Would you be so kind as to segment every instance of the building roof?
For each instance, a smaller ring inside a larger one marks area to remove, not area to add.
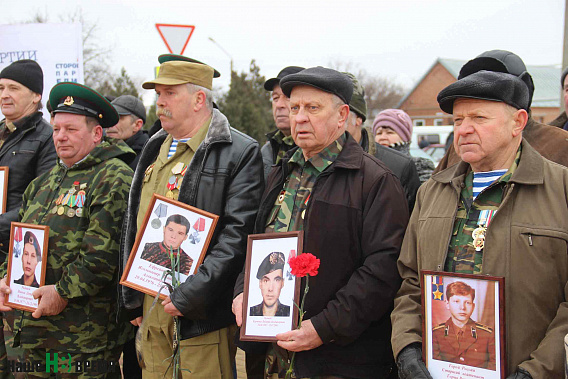
[[[560,107],[561,103],[560,95],[561,91],[560,81],[561,69],[559,65],[535,66],[528,65],[527,68],[533,79],[535,86],[535,90],[531,107]],[[406,95],[402,98],[397,107],[400,107],[409,96],[425,78],[432,69],[439,63],[453,76],[457,79],[460,69],[467,61],[454,59],[438,58],[434,63]]]

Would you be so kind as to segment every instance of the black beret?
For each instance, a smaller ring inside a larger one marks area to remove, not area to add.
[[[280,80],[280,86],[284,94],[289,97],[294,87],[300,85],[308,85],[337,96],[347,104],[350,102],[353,92],[353,85],[351,79],[346,75],[335,70],[318,66],[318,67],[309,68],[297,73],[286,76]]]
[[[0,72],[0,79],[3,78],[13,80],[23,85],[32,91],[41,95],[43,92],[43,71],[38,63],[29,59],[25,59],[23,60],[15,61]]]
[[[264,84],[264,88],[268,91],[272,91],[275,85],[279,84],[281,79],[286,76],[288,75],[297,73],[304,70],[304,68],[303,67],[295,66],[288,66],[281,70],[278,74],[276,78],[271,78],[267,80]]]
[[[113,105],[103,96],[96,91],[86,86],[77,83],[69,82],[63,82],[54,86],[50,92],[49,101],[54,109],[53,113],[69,113],[83,115],[95,118],[103,128],[113,127],[119,120],[119,116],[117,111]]]
[[[280,269],[283,270],[285,262],[285,255],[281,252],[272,252],[264,258],[259,267],[256,275],[257,279],[262,279],[265,275],[269,273]]]
[[[529,92],[527,87],[523,81],[517,77],[513,75],[505,73],[486,71],[479,71],[455,82],[443,89],[438,95],[437,99],[441,109],[448,114],[452,114],[454,101],[459,98],[468,98],[485,100],[503,102],[517,109],[523,109],[528,110],[529,106]]]
[[[504,50],[491,50],[483,53],[468,62],[462,67],[458,76],[458,80],[472,74],[483,70],[488,71],[508,73],[517,76],[525,83],[529,90],[529,108],[532,101],[534,90],[534,82],[525,65],[521,58],[517,55],[511,52]]]

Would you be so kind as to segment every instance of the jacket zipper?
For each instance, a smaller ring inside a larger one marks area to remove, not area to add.
[[[452,225],[446,246],[442,263],[438,265],[437,270],[439,271],[443,271],[444,266],[447,259],[448,250],[451,240],[452,236],[453,224]],[[457,210],[459,205],[460,197],[460,191],[458,191],[454,186],[452,181],[452,187],[456,192],[457,197],[457,201],[453,217],[454,223],[457,215]]]

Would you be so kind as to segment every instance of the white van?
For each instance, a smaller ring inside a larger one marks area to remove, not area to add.
[[[447,139],[449,135],[453,130],[453,125],[443,125],[439,126],[413,126],[413,133],[411,139],[411,147],[418,147],[418,142],[423,135],[430,144],[441,144],[445,145]]]

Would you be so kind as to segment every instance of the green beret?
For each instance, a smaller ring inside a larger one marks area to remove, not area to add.
[[[285,262],[285,255],[281,252],[272,252],[264,258],[258,269],[257,275],[257,279],[262,279],[265,275],[269,273],[280,269],[283,270]]]
[[[364,88],[354,75],[350,73],[346,72],[345,73],[351,80],[353,84],[353,94],[349,106],[351,111],[355,112],[358,116],[362,118],[363,122],[366,122],[367,107],[365,99],[365,92]]]
[[[111,103],[103,96],[96,91],[86,86],[77,83],[69,82],[63,82],[54,86],[50,92],[49,101],[53,108],[53,113],[69,113],[83,115],[90,117],[95,118],[103,128],[108,128],[113,126],[119,121],[119,117],[118,113]]]

